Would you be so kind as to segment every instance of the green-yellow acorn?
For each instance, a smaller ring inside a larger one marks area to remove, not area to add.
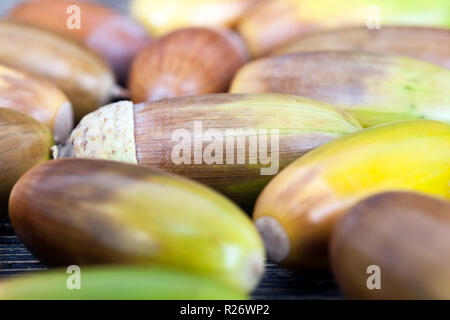
[[[323,101],[346,110],[358,119],[365,127],[402,120],[427,119],[450,122],[450,70],[421,60],[401,56],[351,51],[322,51],[318,52],[308,52],[294,53],[257,60],[244,65],[236,75],[229,92],[237,93],[276,92],[300,95]]]
[[[147,267],[127,266],[78,268],[74,265],[73,268],[52,270],[0,282],[0,300],[217,300],[239,300],[247,298],[245,294],[214,279],[178,270],[157,266]]]
[[[251,290],[258,282],[264,270],[264,251],[261,238],[246,214],[230,201],[214,191],[195,182],[156,170],[113,161],[79,159],[62,159],[45,163],[31,170],[21,178],[12,191],[9,208],[11,221],[17,234],[23,242],[36,256],[49,265],[56,266],[117,263],[124,264],[159,264],[218,278],[241,290]]]
[[[429,120],[414,120],[393,123],[366,129],[337,139],[312,151],[291,164],[273,179],[262,192],[256,204],[253,218],[263,237],[269,258],[287,267],[296,268],[322,268],[328,266],[328,247],[331,232],[335,222],[350,206],[362,199],[375,193],[394,190],[405,190],[427,193],[438,197],[450,199],[450,124]]]

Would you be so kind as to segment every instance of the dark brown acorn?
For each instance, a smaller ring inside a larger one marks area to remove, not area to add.
[[[336,225],[331,243],[331,260],[334,274],[341,289],[348,297],[358,299],[450,299],[450,202],[417,193],[407,192],[387,192],[372,196],[354,205]]]

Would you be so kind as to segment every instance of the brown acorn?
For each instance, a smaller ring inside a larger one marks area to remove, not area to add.
[[[417,193],[407,192],[388,192],[371,196],[351,207],[345,216],[336,225],[331,243],[331,258],[334,275],[345,296],[356,299],[450,299],[450,202]]]
[[[8,19],[24,22],[51,30],[78,41],[97,52],[105,58],[113,68],[117,77],[121,82],[125,81],[132,60],[138,51],[150,43],[150,37],[144,29],[129,17],[100,4],[74,0],[36,0],[21,3],[10,12]],[[72,23],[73,27],[68,28],[68,24]],[[79,14],[79,21],[77,18],[76,14]],[[79,28],[75,24],[79,22]],[[69,16],[72,11],[73,17]]]
[[[229,92],[236,93],[275,92],[300,95],[329,103],[350,113],[365,127],[403,120],[428,119],[450,122],[450,70],[427,62],[403,56],[356,51],[317,51],[292,53],[260,59],[247,63],[236,73]]]
[[[222,92],[226,91],[230,82],[238,68],[245,63],[248,57],[245,46],[239,37],[231,31],[205,28],[188,28],[175,31],[159,39],[138,54],[132,66],[130,74],[129,85],[132,99],[135,103],[166,98]]]
[[[49,159],[50,157],[49,149],[53,143],[53,139],[49,130],[45,125],[27,115],[15,110],[0,108],[0,186],[0,219],[4,218],[7,214],[7,207],[9,195],[12,188],[18,179],[28,170],[34,166]]]
[[[414,26],[410,27],[390,26],[383,26],[383,28],[371,30],[365,27],[346,28],[307,34],[297,40],[275,52],[276,55],[300,52],[325,51],[362,51],[386,54],[395,54],[407,56],[430,62],[443,67],[450,69],[450,30],[442,28],[420,27]]]
[[[27,114],[33,117],[48,126],[52,131],[56,142],[62,142],[66,140],[73,128],[73,112],[71,104],[62,91],[49,81],[43,78],[4,66],[0,64],[0,106],[3,108],[14,109]]]
[[[334,139],[361,129],[359,123],[352,117],[326,104],[313,100],[296,96],[276,94],[213,94],[176,98],[135,105],[127,101],[118,102],[104,107],[84,117],[67,142],[54,148],[54,158],[66,157],[106,159],[137,164],[143,166],[153,166],[200,181],[225,194],[242,206],[247,208],[253,205],[256,197],[265,185],[279,170],[310,150]]]
[[[0,21],[0,63],[45,77],[54,83],[69,97],[74,109],[75,118],[79,120],[83,116],[108,102],[113,95],[117,95],[118,89],[114,82],[114,76],[108,65],[96,54],[75,42],[69,40],[50,32],[37,28],[18,23]]]
[[[344,1],[316,0],[312,1],[302,0],[263,0],[260,4],[253,7],[238,23],[238,29],[245,40],[253,56],[259,57],[269,53],[295,40],[299,37],[307,33],[339,27],[356,26],[365,26],[371,29],[382,29],[386,25],[400,25],[442,27],[446,28],[450,27],[450,13],[448,2],[440,0],[380,0],[376,1],[370,0],[348,0]]]

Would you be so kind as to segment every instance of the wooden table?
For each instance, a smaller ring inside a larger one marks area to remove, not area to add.
[[[268,262],[263,280],[251,296],[255,299],[339,299],[342,298],[330,274],[326,274],[306,275],[290,271],[279,267],[272,263]],[[46,269],[46,267],[27,250],[14,233],[9,223],[0,223],[0,279],[20,276],[26,273],[33,272]]]

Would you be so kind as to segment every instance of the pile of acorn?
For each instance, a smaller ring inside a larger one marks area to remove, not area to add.
[[[130,3],[131,18],[99,4],[76,0],[36,0],[20,3],[0,24],[0,219],[9,218],[19,238],[34,255],[54,270],[0,282],[0,299],[244,299],[257,286],[263,274],[266,257],[282,266],[302,271],[331,269],[343,293],[350,298],[450,299],[450,12],[447,1],[391,0],[135,0]],[[67,266],[81,266],[81,290],[66,289]]]

